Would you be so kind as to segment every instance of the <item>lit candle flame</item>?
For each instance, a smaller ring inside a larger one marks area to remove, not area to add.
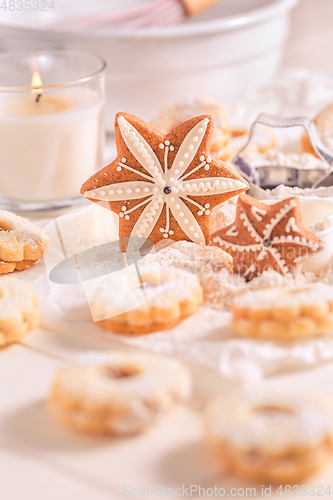
[[[38,102],[42,94],[42,88],[41,90],[42,85],[42,81],[40,75],[38,71],[34,71],[33,75],[32,76],[31,85],[34,89],[33,91],[32,89],[32,94],[37,102]]]

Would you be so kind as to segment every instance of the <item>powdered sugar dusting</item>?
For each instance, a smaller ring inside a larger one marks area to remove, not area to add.
[[[170,266],[143,265],[140,261],[139,266],[140,276],[135,267],[131,266],[113,273],[104,279],[95,292],[91,306],[94,317],[98,320],[110,318],[129,311],[133,311],[139,308],[147,309],[147,306],[154,313],[154,308],[166,309],[172,308],[180,302],[186,299],[191,300],[195,297],[198,290],[201,294],[201,289],[198,278],[184,269],[175,268]],[[154,320],[154,314],[151,319]]]
[[[91,353],[83,366],[63,368],[58,371],[49,401],[51,407],[57,414],[67,417],[77,426],[82,425],[87,428],[92,421],[102,430],[121,435],[142,431],[146,427],[153,423],[159,415],[169,409],[176,403],[188,399],[191,393],[191,379],[187,370],[179,361],[139,352],[110,352],[105,354]],[[123,378],[114,378],[108,375],[108,370],[125,370],[130,375]]]
[[[215,400],[207,410],[207,426],[209,434],[219,440],[225,440],[232,446],[239,450],[248,451],[255,449],[263,453],[282,455],[289,451],[302,448],[306,449],[319,446],[326,437],[331,437],[333,433],[333,421],[332,402],[324,397],[263,391],[244,391],[239,395],[233,395]]]
[[[236,196],[219,205],[212,210],[211,217],[211,233],[213,233],[219,229],[223,228],[232,223],[235,219],[236,213],[236,209],[238,198],[238,196]]]
[[[249,151],[242,152],[241,155],[251,167],[257,168],[269,166],[274,166],[294,168],[305,170],[319,170],[328,171],[330,167],[329,167],[328,163],[308,153],[299,154],[294,152],[284,152],[270,149],[264,153]]]
[[[220,249],[213,247],[201,247],[193,243],[182,241],[173,244],[153,254],[149,254],[140,261],[143,264],[151,264],[163,267],[172,266],[189,271],[197,276],[203,289],[205,306],[220,311],[230,311],[234,300],[238,297],[250,291],[265,289],[276,289],[293,286],[301,286],[322,281],[327,284],[333,285],[333,265],[329,266],[327,270],[322,272],[318,275],[310,272],[302,272],[300,266],[296,267],[295,276],[284,276],[273,270],[266,270],[259,276],[247,283],[242,276],[230,274],[231,257],[224,252],[220,253],[215,251]]]

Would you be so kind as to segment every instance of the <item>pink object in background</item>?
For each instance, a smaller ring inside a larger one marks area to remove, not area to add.
[[[179,23],[187,16],[195,15],[222,0],[156,0],[153,2],[145,2],[138,6],[126,8],[121,10],[111,10],[94,15],[71,18],[64,22],[57,22],[48,26],[52,29],[66,31],[84,31],[82,30],[95,31],[107,27],[115,27],[128,30],[133,30],[148,27],[160,27],[174,25]]]

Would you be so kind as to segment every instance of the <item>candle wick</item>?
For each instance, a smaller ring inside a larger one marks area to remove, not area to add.
[[[36,98],[36,102],[38,103],[40,98],[41,98],[42,94],[40,93],[39,93]]]

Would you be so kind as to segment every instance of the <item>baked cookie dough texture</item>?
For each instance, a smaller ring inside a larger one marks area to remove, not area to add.
[[[48,405],[52,412],[63,421],[79,430],[95,433],[106,433],[119,436],[135,434],[145,430],[155,423],[160,417],[178,404],[187,400],[191,394],[191,379],[188,370],[177,360],[140,352],[114,352],[107,353],[104,360],[85,365],[62,368],[57,372],[48,401]]]

